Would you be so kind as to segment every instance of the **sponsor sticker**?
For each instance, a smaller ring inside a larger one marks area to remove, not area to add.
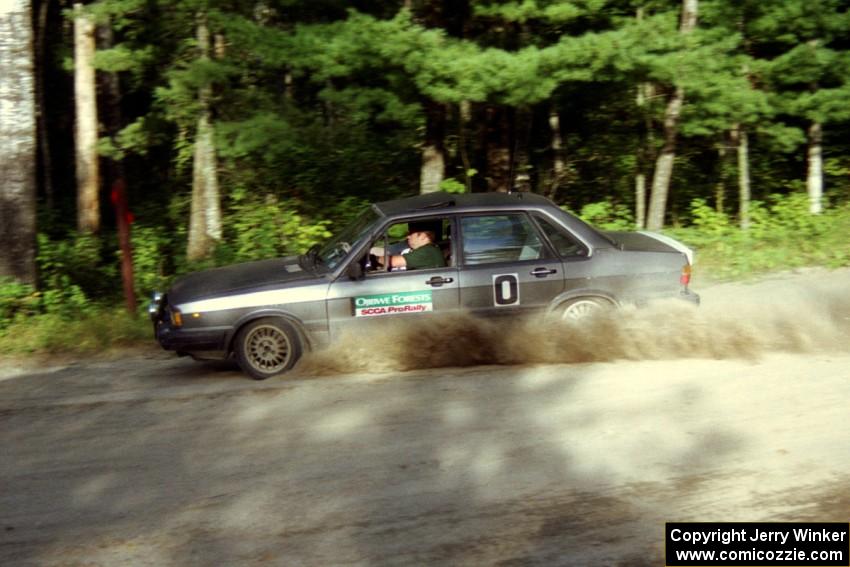
[[[432,294],[431,290],[423,290],[425,291],[403,292],[354,297],[354,308],[356,317],[364,317],[433,311]]]

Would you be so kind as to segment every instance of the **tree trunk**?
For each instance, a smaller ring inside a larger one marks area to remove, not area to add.
[[[664,125],[664,144],[655,164],[647,222],[648,230],[660,230],[664,225],[666,207],[676,150],[676,140],[678,132],[679,120],[684,100],[684,89],[680,86],[676,86],[665,110]],[[680,30],[683,34],[690,33],[696,25],[698,6],[698,0],[683,0]]]
[[[199,96],[201,111],[198,119],[194,149],[193,172],[193,184],[187,257],[192,262],[209,256],[222,236],[221,221],[221,212],[217,171],[217,157],[214,144],[214,130],[212,125],[210,108],[211,88],[207,86],[200,89]],[[201,14],[198,18],[197,37],[201,59],[210,57],[210,35],[205,15]]]
[[[473,173],[472,166],[467,145],[467,126],[471,119],[472,109],[469,101],[462,101],[458,106],[458,141],[459,153],[464,169],[464,182],[467,194],[473,191],[472,180]]]
[[[646,166],[651,147],[652,123],[651,115],[646,110],[647,103],[652,89],[651,83],[642,82],[637,85],[636,98],[636,104],[641,120],[643,130],[639,135],[639,146],[636,153],[635,194],[635,214],[636,228],[641,229],[646,227]],[[644,7],[638,7],[636,11],[636,21],[641,22],[644,17]]]
[[[720,144],[717,149],[718,154],[717,156],[718,162],[715,187],[715,210],[719,213],[724,213],[725,207],[727,176],[727,150],[725,137],[721,136]]]
[[[561,131],[560,117],[555,108],[551,108],[548,119],[551,140],[552,158],[552,172],[551,181],[547,191],[547,196],[551,199],[555,198],[566,177],[566,166],[563,154],[563,143]]]
[[[684,90],[680,87],[676,87],[675,91],[669,102],[665,111],[664,128],[664,144],[656,161],[651,190],[649,209],[647,216],[647,229],[655,231],[663,229],[666,206],[676,149],[676,140],[678,129],[678,122],[684,99]]]
[[[491,105],[486,109],[487,125],[486,149],[487,155],[487,170],[486,177],[488,184],[488,190],[492,192],[509,192],[511,188],[511,160],[510,137],[510,124],[507,107]]]
[[[651,160],[653,141],[653,131],[652,116],[646,109],[649,98],[652,96],[653,88],[651,83],[643,82],[638,85],[636,96],[636,105],[642,117],[642,121],[639,146],[636,153],[635,194],[635,210],[636,228],[641,229],[646,228],[646,208],[647,204],[646,183],[646,171]]]
[[[79,232],[96,233],[100,228],[99,185],[99,169],[97,149],[98,126],[95,73],[93,62],[95,51],[95,25],[83,12],[83,5],[77,2],[74,6],[74,41],[75,45],[74,64],[76,119],[75,137],[77,196],[77,225]]]
[[[819,215],[822,211],[823,181],[822,144],[822,125],[818,122],[812,122],[808,130],[807,171],[807,188],[810,204],[810,213]]]
[[[527,107],[520,107],[516,112],[514,123],[514,130],[516,139],[514,157],[515,166],[514,167],[512,184],[515,191],[524,192],[531,192],[531,177],[532,169],[529,149],[531,142],[532,115],[531,110]]]
[[[110,189],[110,200],[114,208],[119,245],[122,282],[126,308],[131,315],[136,315],[137,311],[131,240],[131,224],[132,220],[127,197],[124,163],[121,158],[104,159],[104,169],[107,185]],[[108,135],[114,139],[124,124],[121,109],[121,91],[118,75],[114,73],[99,73],[99,80],[101,96],[100,106],[106,129]],[[99,25],[97,29],[99,47],[112,48],[114,43],[111,25]]]
[[[53,167],[48,132],[48,126],[44,109],[46,109],[44,76],[47,63],[45,56],[47,30],[48,11],[51,4],[47,1],[42,1],[38,7],[37,24],[35,32],[36,100],[36,105],[40,110],[37,114],[37,135],[40,153],[41,182],[44,193],[46,210],[52,211],[54,207]]]
[[[644,173],[640,171],[635,175],[635,212],[636,226],[639,230],[645,228],[646,224],[646,177]]]
[[[36,280],[35,254],[36,246],[36,124],[31,3],[25,0],[4,0],[0,5],[0,181],[0,277],[11,277],[20,282],[34,284]]]
[[[738,124],[733,129],[733,138],[736,142],[737,152],[738,174],[739,200],[739,224],[742,229],[748,229],[750,225],[749,207],[751,200],[751,186],[749,168],[749,153],[748,134],[746,130]]]
[[[420,193],[438,192],[445,175],[445,153],[444,144],[446,117],[446,109],[444,105],[431,100],[425,100],[423,105],[426,122],[424,145],[423,143],[420,189]]]

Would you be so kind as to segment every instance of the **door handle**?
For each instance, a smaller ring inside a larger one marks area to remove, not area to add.
[[[538,267],[531,271],[529,274],[539,278],[541,277],[545,277],[549,275],[557,273],[556,269],[547,268],[543,267]]]
[[[438,287],[446,283],[452,283],[454,278],[444,278],[441,276],[433,276],[428,280],[424,283],[431,286]]]

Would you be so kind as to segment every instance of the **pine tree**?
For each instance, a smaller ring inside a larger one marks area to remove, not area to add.
[[[850,13],[845,2],[838,0],[772,0],[757,4],[754,16],[746,28],[764,70],[764,75],[774,96],[772,102],[789,126],[805,130],[807,171],[806,182],[811,214],[821,213],[823,205],[823,129],[833,123],[840,123],[850,119],[850,58],[845,41],[850,33]]]

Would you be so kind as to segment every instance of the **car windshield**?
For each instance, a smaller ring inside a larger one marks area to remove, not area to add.
[[[311,250],[305,256],[312,265],[320,264],[332,270],[343,260],[354,245],[370,232],[375,223],[379,220],[379,216],[370,206],[359,215],[338,234],[322,246]]]

